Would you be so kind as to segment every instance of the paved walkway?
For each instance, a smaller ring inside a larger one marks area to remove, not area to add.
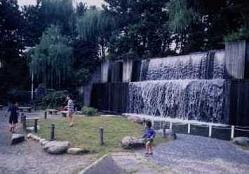
[[[178,139],[174,141],[170,142],[166,144],[160,144],[155,148],[153,157],[149,158],[149,160],[158,164],[162,166],[167,166],[174,172],[182,174],[249,174],[249,151],[242,150],[240,147],[233,145],[231,142],[203,137],[198,136],[184,135],[178,135]]]
[[[29,140],[17,145],[11,146],[10,143],[10,138],[11,134],[8,131],[8,118],[3,117],[3,112],[0,112],[0,174],[75,174],[79,171],[87,166],[91,163],[96,159],[94,155],[81,155],[77,156],[69,155],[50,155],[44,152],[40,147],[39,143]],[[19,132],[21,132],[19,128]]]

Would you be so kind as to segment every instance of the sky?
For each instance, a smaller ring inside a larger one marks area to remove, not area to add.
[[[103,2],[103,0],[72,0],[76,2],[76,3],[80,2],[84,2],[87,3],[87,6],[96,5],[94,6],[101,7],[101,5]],[[36,0],[18,0],[19,5],[30,5],[28,4],[34,5],[36,2]]]

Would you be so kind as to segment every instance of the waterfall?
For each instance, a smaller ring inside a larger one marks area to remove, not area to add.
[[[157,116],[166,117],[178,118],[192,120],[197,120],[211,122],[217,122],[222,123],[226,122],[226,118],[224,117],[225,97],[225,80],[221,79],[205,80],[161,80],[151,81],[137,82],[129,83],[129,96],[128,107],[127,109],[129,113],[140,113]]]
[[[224,65],[225,61],[224,56],[225,56],[224,51],[218,51],[216,52],[199,53],[188,55],[171,57],[163,58],[157,58],[149,60],[142,61],[141,71],[140,76],[140,81],[147,80],[160,80],[183,79],[207,79],[224,78]]]

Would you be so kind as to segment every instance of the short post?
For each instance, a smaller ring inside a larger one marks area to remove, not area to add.
[[[37,133],[38,128],[37,127],[38,123],[38,119],[35,119],[34,122],[34,132]]]
[[[174,123],[170,122],[170,128],[172,131],[173,124]]]
[[[51,124],[50,138],[50,141],[53,141],[55,138],[55,125],[53,124]]]
[[[23,112],[21,115],[21,121],[23,125],[23,130],[26,131],[26,114],[25,116]]]
[[[104,129],[103,128],[99,128],[99,135],[100,141],[100,145],[104,145],[104,134],[103,136],[104,132]]]
[[[44,119],[47,119],[47,111],[45,111],[44,114]]]
[[[188,123],[188,129],[187,133],[190,134],[191,130],[191,125],[192,124]]]
[[[163,128],[163,137],[166,137],[166,125],[164,125]]]
[[[234,137],[234,133],[235,127],[233,124],[231,127],[231,139],[235,138]]]
[[[213,125],[209,124],[209,137],[212,137],[212,126]]]

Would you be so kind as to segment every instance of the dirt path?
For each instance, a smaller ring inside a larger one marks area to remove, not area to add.
[[[10,138],[11,134],[8,131],[8,118],[3,117],[3,111],[0,114],[0,173],[3,174],[63,174],[72,174],[76,173],[87,166],[91,163],[96,159],[94,155],[82,155],[78,156],[68,155],[50,155],[44,152],[41,148],[39,144],[30,140],[24,142],[20,144],[12,146],[10,144]]]

